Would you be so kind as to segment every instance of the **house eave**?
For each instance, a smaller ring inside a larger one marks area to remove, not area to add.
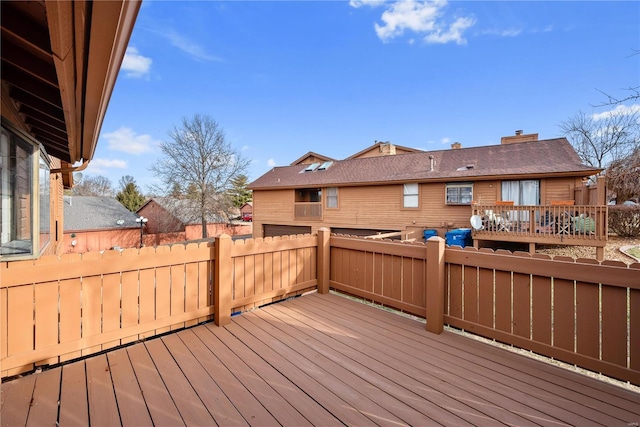
[[[19,1],[2,1],[2,115],[40,142],[49,154],[70,165],[93,159],[100,130],[141,2],[140,0],[122,1],[72,2],[44,1],[25,2]],[[67,178],[64,185],[71,186],[72,182]]]

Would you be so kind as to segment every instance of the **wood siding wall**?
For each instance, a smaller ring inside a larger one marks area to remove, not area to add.
[[[253,192],[254,206],[253,221],[255,226],[253,232],[253,237],[262,237],[262,224],[285,225],[299,225],[310,226],[314,234],[322,227],[335,228],[353,228],[406,231],[416,229],[437,229],[441,236],[447,231],[454,228],[469,228],[471,212],[469,205],[454,206],[446,204],[445,192],[446,183],[424,183],[419,185],[419,209],[406,209],[402,207],[403,195],[403,188],[402,184],[372,186],[338,187],[338,208],[326,208],[326,189],[323,189],[322,217],[318,219],[296,219],[293,214],[294,210],[294,190],[273,190],[265,191],[257,190]],[[541,204],[548,204],[552,200],[564,200],[573,199],[574,187],[581,185],[581,180],[574,178],[549,178],[541,180]],[[474,181],[473,197],[475,202],[483,204],[492,204],[501,199],[501,181]]]

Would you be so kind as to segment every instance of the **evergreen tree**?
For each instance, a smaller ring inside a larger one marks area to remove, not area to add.
[[[252,192],[247,188],[248,182],[248,177],[242,174],[238,176],[231,181],[232,187],[229,192],[235,207],[239,208],[246,203],[252,201]]]
[[[120,191],[117,193],[116,198],[122,205],[132,212],[136,212],[144,203],[146,199],[144,195],[140,191],[133,177],[127,175],[122,177],[120,181]]]

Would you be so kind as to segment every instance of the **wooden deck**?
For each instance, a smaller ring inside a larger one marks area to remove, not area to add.
[[[334,295],[311,294],[233,317],[231,325],[221,328],[209,323],[2,383],[1,425],[36,425],[123,425],[128,426],[153,425],[324,425],[448,425],[580,425],[630,426],[640,422],[640,394],[488,345],[448,331],[438,336],[426,332],[422,323]]]

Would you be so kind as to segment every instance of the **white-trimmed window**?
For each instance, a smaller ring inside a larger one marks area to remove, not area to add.
[[[519,181],[502,181],[501,186],[501,196],[502,200],[514,201],[515,205],[540,205],[540,180],[521,180]]]
[[[34,139],[3,121],[1,130],[0,147],[0,259],[32,258],[39,255],[50,240],[50,193],[48,157]]]
[[[338,188],[336,187],[328,187],[326,190],[326,207],[329,208],[338,208]]]
[[[446,183],[446,205],[470,205],[473,199],[473,183]]]
[[[403,208],[419,208],[419,183],[408,183],[403,185]]]

